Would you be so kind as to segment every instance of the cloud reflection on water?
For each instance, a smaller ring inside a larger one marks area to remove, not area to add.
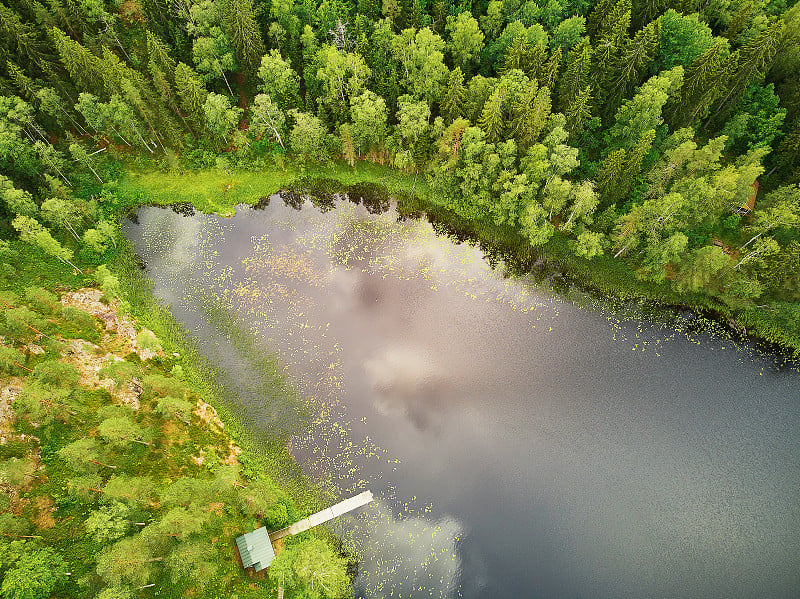
[[[603,304],[581,311],[544,290],[493,273],[476,248],[439,238],[425,221],[395,221],[391,214],[367,218],[362,209],[346,204],[326,214],[277,206],[235,222],[197,216],[203,227],[176,224],[176,214],[141,220],[152,225],[137,248],[147,258],[159,297],[184,299],[193,290],[214,288],[272,349],[277,347],[305,395],[314,398],[322,413],[313,430],[292,448],[348,492],[370,488],[385,499],[378,514],[357,522],[354,541],[362,558],[360,586],[363,597],[530,597],[795,597],[798,586],[798,430],[797,377],[772,373],[767,362],[684,327],[639,320],[638,312],[620,313]],[[177,313],[196,327],[197,315]],[[422,498],[409,510],[410,494]],[[419,503],[429,503],[432,511],[420,512]]]
[[[377,411],[384,415],[402,414],[419,430],[428,430],[438,412],[442,412],[446,406],[443,396],[447,389],[447,384],[432,356],[420,348],[414,348],[397,345],[390,345],[378,351],[363,363],[363,369],[375,395],[374,405]]]
[[[350,534],[357,546],[361,559],[356,586],[357,596],[367,599],[402,598],[428,596],[446,598],[456,596],[461,563],[456,547],[464,531],[462,523],[450,516],[445,515],[435,520],[421,516],[396,517],[387,502],[377,499],[364,509]]]

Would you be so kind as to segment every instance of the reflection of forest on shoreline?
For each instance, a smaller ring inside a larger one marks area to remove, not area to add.
[[[394,208],[400,219],[424,217],[438,233],[458,243],[469,243],[480,249],[489,264],[494,267],[501,265],[505,277],[531,277],[534,282],[545,285],[564,301],[606,306],[602,310],[617,313],[630,312],[631,318],[672,320],[674,324],[680,321],[688,333],[707,331],[711,328],[726,336],[742,342],[755,343],[762,352],[775,356],[778,361],[789,365],[796,361],[793,350],[776,341],[768,341],[760,337],[758,329],[749,330],[738,324],[730,314],[704,305],[695,306],[661,288],[640,284],[633,287],[617,281],[618,286],[603,280],[604,268],[595,268],[589,277],[584,265],[564,256],[557,247],[548,245],[535,249],[527,246],[518,234],[499,227],[466,221],[450,211],[405,191],[392,192],[380,183],[363,182],[349,185],[328,177],[299,180],[278,193],[284,204],[300,211],[306,200],[322,212],[334,209],[337,199],[363,205],[370,214],[379,214]],[[257,210],[269,206],[271,198],[267,196],[252,206]]]

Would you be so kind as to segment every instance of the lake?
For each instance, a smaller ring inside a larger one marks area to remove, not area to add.
[[[265,198],[258,208],[240,207],[233,219],[193,213],[191,209],[144,208],[123,226],[154,283],[154,291],[197,338],[200,348],[234,380],[242,376],[203,305],[213,298],[255,335],[265,351],[276,352],[316,415],[312,427],[292,440],[292,451],[309,474],[330,476],[345,494],[370,488],[379,500],[335,529],[356,544],[362,559],[355,592],[361,597],[634,598],[787,598],[800,596],[800,375],[699,317],[655,312],[632,303],[608,301],[530,274],[511,277],[473,245],[439,235],[425,219],[401,219],[385,200],[332,197],[310,199],[297,192]],[[229,397],[230,408],[258,434],[271,434],[257,396]]]

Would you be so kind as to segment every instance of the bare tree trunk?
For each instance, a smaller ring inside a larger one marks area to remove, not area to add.
[[[614,258],[618,258],[629,246],[632,242],[632,240],[629,240],[627,244],[618,251],[614,256]]]
[[[79,268],[69,260],[65,258],[61,258],[59,257],[58,259],[65,263],[69,265],[76,270],[81,274],[84,274],[82,270]]]

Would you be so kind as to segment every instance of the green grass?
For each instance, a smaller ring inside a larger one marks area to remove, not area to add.
[[[223,216],[233,215],[237,204],[256,204],[261,198],[271,195],[301,179],[312,180],[318,178],[333,179],[345,185],[367,182],[384,185],[390,192],[411,191],[428,196],[429,190],[422,175],[416,177],[395,170],[370,163],[364,163],[352,168],[347,166],[329,167],[302,167],[295,165],[282,170],[276,168],[253,171],[238,170],[232,171],[215,169],[204,171],[167,172],[156,170],[137,170],[127,173],[119,185],[118,190],[123,199],[122,204],[128,206],[144,203],[162,205],[181,203],[191,203],[197,209],[207,213],[215,212]]]

